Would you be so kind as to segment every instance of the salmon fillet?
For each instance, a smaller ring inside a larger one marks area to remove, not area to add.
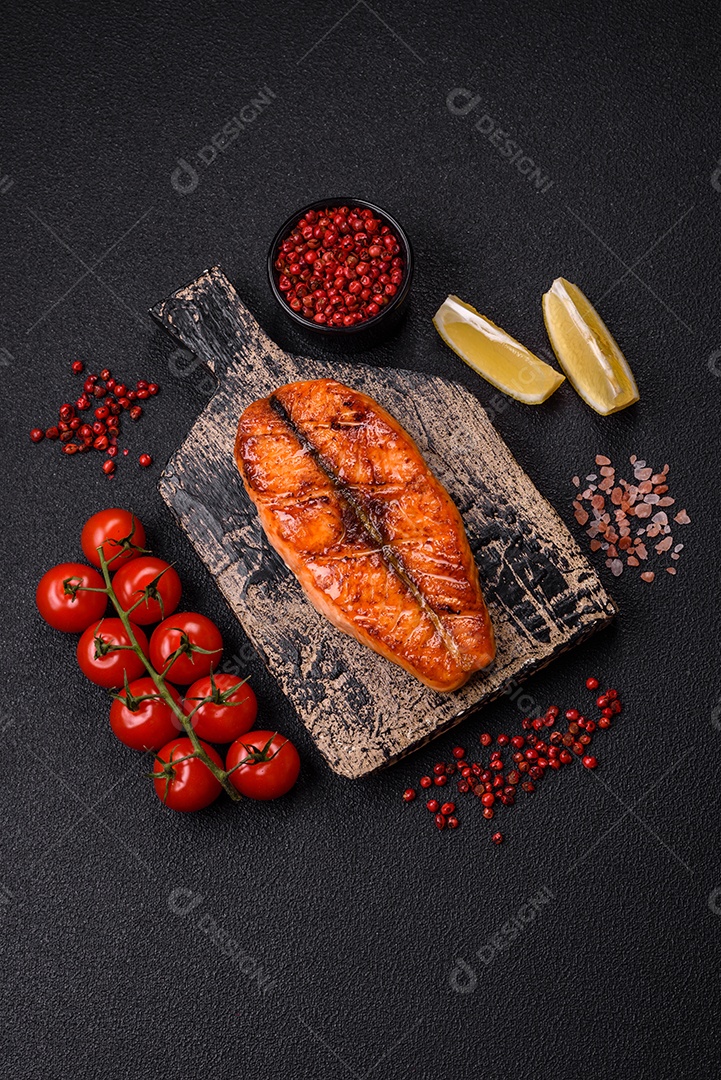
[[[375,400],[330,378],[283,385],[267,398],[252,402],[239,419],[234,458],[269,541],[294,573],[313,605],[337,627],[400,666],[434,690],[451,691],[463,685],[474,672],[491,664],[495,654],[493,631],[460,514],[445,489],[432,474],[413,439]]]

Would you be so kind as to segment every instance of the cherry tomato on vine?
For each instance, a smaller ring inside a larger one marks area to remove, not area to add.
[[[183,704],[184,710],[188,716],[197,706],[197,711],[192,719],[193,728],[199,737],[218,743],[228,743],[251,730],[257,716],[257,699],[250,686],[232,674],[219,673],[203,678],[198,680],[187,690]],[[209,696],[214,700],[198,706],[198,701]]]
[[[92,515],[85,524],[81,533],[81,546],[86,558],[97,568],[101,565],[97,549],[102,546],[103,554],[113,572],[143,553],[137,550],[145,547],[145,532],[142,524],[136,516],[124,509],[111,508]]]
[[[226,770],[236,769],[228,778],[241,794],[256,800],[271,800],[283,795],[291,789],[297,780],[300,769],[300,759],[296,748],[288,739],[276,732],[257,730],[241,737],[232,744],[226,755]]]
[[[54,566],[43,575],[36,589],[36,604],[43,619],[52,627],[63,632],[82,633],[91,623],[95,623],[104,615],[107,605],[107,596],[105,592],[91,592],[86,589],[105,589],[103,579],[97,571],[83,564],[72,562],[66,562]]]
[[[141,556],[121,567],[115,575],[112,582],[116,597],[125,612],[141,601],[132,612],[133,622],[140,625],[146,625],[160,621],[173,613],[178,606],[182,589],[180,579],[175,569],[163,560],[152,556]]]
[[[187,756],[193,753],[193,745],[188,737],[179,737],[168,743],[160,750],[153,769],[156,774],[168,771],[168,775],[156,776],[153,782],[158,797],[170,808],[182,812],[190,812],[202,809],[214,802],[222,791],[222,786],[202,761],[196,757],[191,758]],[[216,750],[207,744],[201,743],[211,759],[219,768],[223,768],[222,761]],[[188,759],[174,764],[180,758]]]
[[[115,688],[123,686],[126,672],[129,681],[139,678],[146,670],[142,660],[133,650],[125,647],[130,645],[130,639],[119,618],[106,618],[92,624],[82,634],[77,647],[77,658],[81,669],[91,682],[106,688]],[[133,626],[133,632],[140,647],[147,657],[148,643],[145,633],[139,627]],[[121,646],[120,650],[114,646]]]
[[[128,686],[129,696],[124,688],[113,701],[110,710],[110,724],[115,735],[125,745],[136,750],[159,750],[172,739],[177,738],[182,729],[179,721],[168,704],[159,697],[156,686],[150,676],[131,681]],[[180,695],[171,685],[168,690],[176,704],[180,705]]]
[[[220,631],[210,619],[198,613],[177,613],[161,622],[152,633],[150,641],[150,658],[154,668],[172,682],[181,685],[186,685],[213,671],[221,659],[223,646]],[[177,650],[181,650],[169,669],[165,670],[169,659]]]

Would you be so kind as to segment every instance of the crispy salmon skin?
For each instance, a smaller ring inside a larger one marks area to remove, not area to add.
[[[436,691],[452,691],[463,685],[472,673],[488,666],[496,655],[493,632],[461,516],[447,492],[430,471],[414,441],[397,421],[370,397],[330,379],[290,383],[250,405],[240,417],[235,446],[235,460],[269,541],[298,579],[309,599],[334,625],[403,668]]]

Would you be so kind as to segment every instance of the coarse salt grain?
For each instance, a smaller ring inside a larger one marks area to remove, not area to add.
[[[648,558],[648,550],[641,538],[645,536],[652,540],[662,537],[654,547],[655,556],[667,555],[678,561],[683,545],[674,546],[668,516],[662,508],[672,506],[676,500],[668,494],[669,464],[657,472],[644,461],[631,454],[629,460],[633,470],[633,481],[618,477],[609,456],[598,454],[594,459],[602,478],[596,486],[598,475],[591,473],[586,478],[586,485],[573,501],[575,519],[586,529],[592,552],[603,551],[605,564],[615,578],[620,576],[626,566],[636,568]],[[690,524],[690,518],[685,508],[674,516],[676,524]],[[649,584],[655,579],[656,571],[646,569],[639,576]],[[574,476],[572,482],[577,489],[581,487],[580,476]],[[676,575],[676,566],[664,566],[669,574]]]

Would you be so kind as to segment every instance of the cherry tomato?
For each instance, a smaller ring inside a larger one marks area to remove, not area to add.
[[[128,511],[116,508],[112,508],[97,513],[90,517],[83,527],[81,535],[81,546],[86,558],[97,568],[101,565],[97,549],[102,546],[104,557],[113,571],[142,554],[138,549],[145,548],[145,530],[137,517]]]
[[[130,646],[130,640],[119,618],[106,618],[92,624],[82,634],[77,647],[77,658],[82,671],[93,683],[106,688],[114,688],[123,686],[126,672],[129,681],[139,678],[146,670],[141,658],[133,651],[125,648],[119,649],[112,646]],[[148,644],[147,637],[141,628],[134,626],[133,631],[137,641],[147,657]]]
[[[229,748],[226,758],[226,770],[230,771],[243,762],[230,776],[231,783],[244,795],[255,800],[271,800],[283,795],[290,790],[298,778],[300,767],[300,759],[294,744],[276,732],[257,730],[240,737]]]
[[[252,727],[257,715],[257,699],[250,686],[233,675],[225,673],[219,673],[205,678],[196,681],[187,691],[183,705],[184,710],[188,716],[198,705],[198,700],[207,697],[212,697],[213,701],[200,706],[192,719],[193,728],[199,737],[220,743],[228,743],[249,731]]]
[[[124,565],[115,575],[112,582],[116,597],[125,612],[141,600],[132,613],[133,622],[140,625],[155,623],[168,616],[176,610],[181,597],[181,581],[175,569],[163,560],[150,556],[141,556]]]
[[[156,686],[149,676],[129,682],[129,699],[125,689],[121,690],[111,705],[110,714],[111,728],[118,739],[128,747],[138,750],[158,750],[171,740],[177,737],[182,729],[179,721],[168,704],[159,697]],[[180,694],[171,686],[167,687],[176,704],[180,704]]]
[[[91,592],[86,589],[105,589],[103,579],[97,571],[80,563],[66,562],[57,565],[46,572],[41,579],[36,589],[36,604],[43,619],[54,628],[65,632],[82,633],[91,623],[95,623],[104,615],[107,604],[107,594],[103,592]]]
[[[186,737],[179,737],[166,744],[160,751],[155,763],[154,773],[163,772],[165,762],[172,766],[173,773],[172,777],[161,776],[154,779],[154,787],[159,798],[170,808],[182,812],[189,812],[199,810],[211,804],[220,794],[223,787],[199,758],[189,758],[174,766],[172,763],[193,753],[192,742]],[[207,744],[201,743],[213,762],[222,769],[222,761],[216,750]]]
[[[213,622],[201,614],[185,612],[168,617],[156,627],[150,639],[150,658],[155,670],[176,684],[186,685],[205,675],[215,668],[221,659],[223,644],[220,632]],[[180,648],[183,648],[167,671],[165,670],[170,657]]]

